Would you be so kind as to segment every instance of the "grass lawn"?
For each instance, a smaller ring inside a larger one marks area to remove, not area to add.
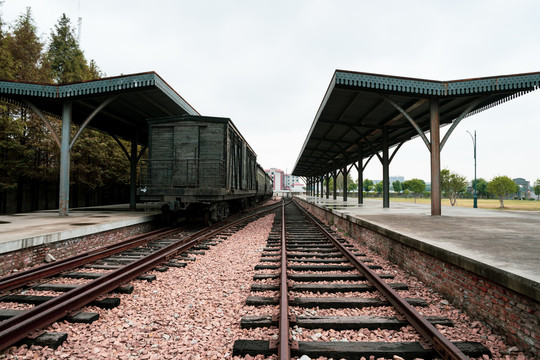
[[[520,200],[504,200],[504,210],[515,210],[536,211],[540,211],[540,201]],[[496,199],[478,199],[478,208],[491,209],[499,209],[501,203]],[[457,206],[473,208],[473,199],[457,199]],[[414,203],[414,198],[394,198],[390,197],[390,202],[410,202]],[[423,204],[431,204],[431,200],[428,198],[417,198],[415,202]],[[449,199],[442,198],[442,206],[451,206]]]

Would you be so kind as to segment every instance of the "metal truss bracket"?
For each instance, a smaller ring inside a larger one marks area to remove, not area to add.
[[[416,130],[419,135],[422,139],[430,152],[431,150],[431,146],[430,141],[429,141],[424,133],[418,125],[406,111],[395,102],[391,99],[385,95],[381,94],[378,95],[382,97],[382,98],[396,108],[411,124]]]

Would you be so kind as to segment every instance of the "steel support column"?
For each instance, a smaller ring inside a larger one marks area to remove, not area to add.
[[[337,172],[338,171],[334,170],[332,175],[333,177],[333,199],[336,200],[337,198]]]
[[[324,196],[324,176],[323,174],[320,178],[320,185],[321,189],[320,196],[322,199]]]
[[[346,201],[347,201],[347,176],[348,174],[347,167],[345,166],[342,171],[343,173],[343,200]]]
[[[329,174],[326,174],[326,199],[329,199],[330,190],[329,186],[330,176]]]
[[[72,101],[67,101],[63,103],[62,122],[62,129],[60,163],[59,206],[59,216],[69,216],[69,183],[70,161],[70,145],[72,114]]]
[[[431,144],[430,148],[431,162],[431,215],[441,215],[441,195],[440,172],[440,122],[439,99],[433,96],[430,100],[430,138]]]
[[[358,204],[363,204],[363,156],[362,147],[360,143],[358,145],[358,168],[357,166],[358,174]]]
[[[383,146],[382,166],[383,164],[383,208],[390,208],[389,183],[389,150],[388,133],[388,129],[385,125],[382,130],[383,143],[382,148]]]
[[[136,192],[137,170],[137,166],[139,158],[138,155],[138,131],[139,130],[135,129],[132,136],[131,143],[131,154],[129,158],[130,162],[130,209],[136,209]]]

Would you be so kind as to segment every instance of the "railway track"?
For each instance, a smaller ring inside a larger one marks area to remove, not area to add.
[[[0,303],[18,303],[36,305],[29,309],[0,309],[0,347],[0,351],[21,341],[54,348],[60,345],[68,335],[64,333],[46,333],[28,338],[28,336],[60,319],[75,322],[91,323],[99,318],[99,314],[78,311],[88,304],[107,309],[119,305],[119,299],[105,296],[112,292],[132,292],[134,287],[125,285],[135,278],[152,281],[156,276],[143,274],[154,269],[165,272],[168,267],[182,267],[186,265],[185,261],[195,260],[187,252],[198,254],[217,243],[215,239],[239,225],[274,210],[276,206],[265,206],[246,214],[237,215],[229,218],[226,223],[217,224],[200,230],[189,231],[184,228],[171,228],[159,230],[133,237],[118,243],[25,271],[15,273],[0,279]],[[62,284],[61,278],[87,279],[85,284]],[[63,293],[58,296],[27,295],[42,291]]]
[[[407,285],[392,282],[393,276],[378,265],[374,264],[350,244],[336,236],[333,232],[294,203],[282,208],[281,221],[277,216],[260,264],[255,268],[264,272],[255,275],[252,291],[274,296],[249,296],[245,304],[256,306],[278,306],[279,312],[265,316],[248,316],[241,319],[242,328],[278,328],[278,335],[268,340],[238,340],[234,343],[233,355],[270,356],[277,354],[280,360],[298,356],[356,359],[363,357],[390,358],[396,355],[406,359],[423,358],[463,359],[490,355],[490,351],[478,342],[451,342],[440,333],[435,326],[453,326],[452,321],[443,317],[424,317],[415,309],[429,305],[421,298],[403,298],[398,294],[398,290],[407,290]],[[347,341],[325,338],[321,331],[354,331],[379,330],[409,331],[411,325],[420,341]],[[345,309],[370,309],[393,308],[394,316],[314,316],[319,309]],[[314,341],[297,341],[303,332],[309,332],[313,329],[321,330],[310,338]],[[293,309],[303,309],[302,313]]]

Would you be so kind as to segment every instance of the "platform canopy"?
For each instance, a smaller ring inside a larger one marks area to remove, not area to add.
[[[130,207],[135,209],[135,197],[136,167],[142,153],[137,150],[138,144],[146,145],[148,141],[148,130],[147,119],[175,115],[200,115],[197,111],[192,107],[155,72],[138,73],[90,81],[60,85],[51,85],[5,81],[0,81],[0,98],[29,108],[40,117],[49,130],[60,149],[60,174],[59,215],[68,216],[69,198],[69,180],[70,150],[84,129],[90,127],[112,135],[124,151],[130,163],[130,174],[131,192]],[[62,118],[62,127],[59,134],[52,125],[47,114]],[[131,141],[131,151],[125,149],[119,138]],[[80,125],[79,130],[73,137],[71,132],[72,124]]]
[[[308,177],[319,177],[375,155],[383,161],[381,154],[389,148],[396,147],[395,153],[403,143],[413,138],[420,136],[430,151],[434,150],[437,156],[454,128],[462,119],[517,97],[540,87],[540,72],[450,81],[438,81],[347,71],[336,70],[310,129],[294,168],[293,175]],[[437,141],[433,142],[424,134],[433,129],[434,124],[437,124]],[[439,126],[453,124],[443,139],[439,139]],[[390,155],[386,165],[393,159]]]
[[[155,72],[147,72],[106,78],[91,81],[60,85],[49,85],[4,81],[0,81],[0,97],[27,105],[31,105],[43,112],[62,117],[63,111],[63,104],[69,101],[72,105],[72,119],[75,124],[82,125],[94,111],[105,103],[104,108],[97,112],[88,124],[91,128],[112,134],[131,141],[135,129],[139,130],[139,143],[147,143],[147,119],[156,117],[187,114],[192,115],[198,115],[197,111],[190,105]]]

